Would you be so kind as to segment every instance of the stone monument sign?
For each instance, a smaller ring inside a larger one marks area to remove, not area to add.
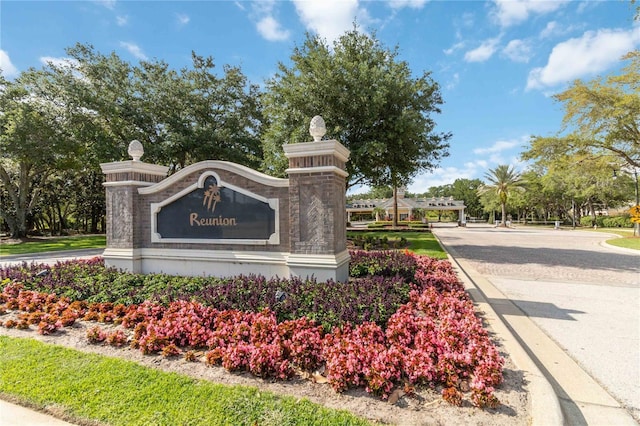
[[[289,160],[288,179],[275,178],[235,163],[213,160],[192,164],[167,178],[168,167],[141,162],[144,147],[137,141],[132,141],[129,152],[133,160],[101,164],[106,177],[107,215],[107,246],[103,256],[107,265],[134,272],[145,273],[160,272],[178,275],[203,275],[226,276],[255,273],[269,277],[314,276],[319,280],[347,281],[349,256],[346,246],[345,180],[349,151],[336,140],[323,140],[324,123],[321,117],[315,116],[310,127],[314,142],[284,145],[285,154]]]

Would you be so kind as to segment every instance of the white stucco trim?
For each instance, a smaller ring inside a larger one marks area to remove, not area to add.
[[[294,276],[302,278],[315,277],[319,283],[330,279],[337,281],[348,281],[349,255],[348,250],[334,255],[293,254],[284,252],[218,250],[160,249],[149,248],[137,249],[127,249],[107,248],[103,255],[107,266],[137,273],[164,273],[174,275],[230,277],[242,274],[259,274],[268,278],[275,277],[287,278]]]
[[[103,185],[104,187],[108,187],[129,186],[136,186],[147,187],[152,185],[155,184],[151,182],[139,181],[130,180],[128,181],[124,181],[104,182]]]
[[[286,253],[257,251],[253,252],[173,249],[161,249],[146,248],[137,250],[123,249],[106,249],[104,255],[106,265],[138,273],[164,273],[172,275],[203,276],[229,277],[253,273],[269,277],[277,276],[282,277],[290,277],[289,270],[286,264]]]
[[[346,250],[340,253],[327,255],[315,254],[300,254],[292,253],[287,256],[287,264],[290,266],[310,266],[312,265],[316,267],[327,268],[333,268],[343,264],[349,262],[350,258],[348,250]]]
[[[288,144],[284,144],[283,147],[286,158],[294,158],[315,156],[328,155],[333,155],[341,161],[347,162],[351,152],[339,142],[336,140],[327,140],[323,141]]]
[[[214,261],[230,261],[238,263],[251,262],[255,262],[269,264],[284,264],[287,257],[287,253],[279,252],[257,251],[219,250],[209,250],[177,249],[147,248],[142,249],[138,249],[140,258],[149,259],[177,260]]]
[[[193,173],[208,169],[216,169],[228,171],[239,175],[255,182],[274,187],[281,187],[285,188],[289,186],[289,179],[276,178],[256,171],[245,166],[230,162],[215,160],[207,160],[188,166],[158,183],[150,187],[139,190],[139,193],[144,195],[151,194],[167,189],[186,176]]]
[[[320,167],[296,168],[289,168],[284,171],[290,175],[292,174],[313,173],[322,173],[331,172],[346,178],[349,174],[345,171],[335,166],[322,166]]]
[[[135,172],[149,174],[159,176],[166,176],[169,169],[169,167],[137,161],[129,160],[130,161],[113,162],[100,164],[103,173],[107,174],[129,172]]]
[[[289,275],[304,278],[311,277],[315,277],[319,283],[330,279],[336,282],[346,282],[349,278],[349,264],[350,256],[348,250],[342,252],[332,255],[306,254],[289,254],[286,263],[289,269]]]

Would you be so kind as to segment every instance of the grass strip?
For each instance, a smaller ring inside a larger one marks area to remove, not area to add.
[[[0,256],[17,255],[22,254],[69,250],[76,250],[96,248],[104,248],[106,245],[106,237],[103,235],[92,235],[90,236],[80,236],[52,238],[44,238],[37,241],[31,241],[16,243],[2,243],[0,246]]]
[[[78,351],[29,339],[0,336],[0,393],[9,395],[38,407],[53,405],[63,409],[66,414],[76,421],[97,421],[112,425],[279,425],[365,425],[369,423],[345,411],[334,410],[312,403],[307,400],[279,396],[247,386],[226,386],[145,367],[132,362]]]
[[[347,233],[349,237],[358,236],[364,237],[368,235],[372,236],[374,238],[381,238],[385,236],[390,240],[397,240],[403,237],[406,238],[409,243],[408,249],[413,252],[420,255],[425,255],[439,259],[447,259],[447,255],[440,245],[434,235],[430,232],[411,231],[401,232],[370,231],[370,232]]]

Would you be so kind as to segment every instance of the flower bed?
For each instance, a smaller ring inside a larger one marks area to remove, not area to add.
[[[134,347],[146,354],[160,353],[168,357],[182,355],[188,360],[196,359],[195,352],[204,352],[207,364],[222,366],[230,371],[248,371],[260,377],[286,379],[296,374],[310,375],[318,381],[327,382],[338,392],[363,385],[368,392],[387,398],[396,389],[411,390],[415,385],[441,386],[443,398],[454,404],[460,404],[467,393],[474,405],[481,407],[498,405],[492,389],[501,383],[503,361],[475,314],[473,305],[447,262],[403,253],[368,253],[354,252],[352,268],[365,263],[368,269],[388,276],[363,275],[346,283],[317,283],[312,280],[266,280],[261,277],[237,277],[230,280],[177,278],[173,281],[166,276],[137,276],[109,271],[97,260],[62,263],[52,267],[47,276],[34,277],[43,267],[34,265],[0,270],[4,289],[0,296],[0,313],[20,312],[16,319],[0,320],[5,327],[37,327],[39,333],[48,334],[79,319],[121,325],[114,331],[108,332],[99,326],[90,327],[87,337],[91,342]],[[103,286],[107,276],[132,284],[127,294],[124,286],[108,292]],[[138,301],[143,293],[148,300],[138,303],[121,303],[129,299]],[[156,283],[151,296],[146,280]],[[100,294],[101,302],[90,301]],[[414,275],[407,281],[408,270]],[[379,315],[372,321],[373,311]]]

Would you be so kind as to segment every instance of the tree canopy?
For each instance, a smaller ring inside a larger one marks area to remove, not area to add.
[[[437,133],[433,115],[438,113],[443,102],[439,86],[427,72],[415,79],[407,63],[398,59],[398,50],[386,48],[372,35],[363,34],[355,27],[340,37],[331,47],[317,36],[308,35],[303,45],[295,48],[291,56],[291,67],[280,62],[278,73],[267,82],[263,101],[266,126],[264,135],[265,171],[275,174],[283,174],[287,166],[282,150],[282,143],[309,142],[308,127],[311,117],[321,114],[327,124],[327,136],[338,140],[350,150],[351,154],[347,167],[350,175],[348,186],[360,184],[399,187],[406,185],[416,173],[432,169],[448,152],[449,133]]]
[[[636,168],[640,168],[640,51],[636,50],[624,55],[623,60],[629,61],[620,74],[596,79],[586,83],[577,79],[568,89],[554,96],[556,100],[564,104],[565,114],[563,122],[565,127],[572,130],[570,137],[554,139],[560,149],[585,149],[591,151],[593,155],[612,154],[619,158],[620,162]]]
[[[145,147],[145,161],[169,165],[172,171],[195,162],[207,159],[226,160],[257,167],[262,156],[259,138],[260,115],[258,87],[250,84],[238,67],[224,66],[220,76],[216,71],[213,59],[192,54],[192,66],[177,71],[161,60],[143,61],[136,65],[124,61],[114,53],[107,55],[96,52],[91,45],[78,44],[66,51],[70,58],[65,65],[50,64],[44,70],[46,77],[38,88],[41,95],[54,93],[68,104],[77,105],[91,124],[92,134],[84,135],[100,161],[113,161],[127,158],[127,146],[132,139],[140,140]]]
[[[2,156],[0,160],[0,179],[3,195],[0,205],[0,218],[5,220],[14,238],[26,236],[28,224],[41,191],[48,177],[57,170],[76,166],[81,153],[81,146],[66,127],[66,108],[50,99],[33,96],[29,89],[31,83],[38,73],[28,71],[12,82],[0,78],[0,149]]]
[[[143,142],[145,149],[144,161],[169,165],[172,172],[195,162],[208,159],[227,160],[256,168],[261,164],[262,148],[260,142],[261,120],[258,87],[249,83],[238,67],[223,66],[222,72],[216,72],[213,60],[192,54],[193,66],[176,71],[163,61],[153,60],[131,65],[113,53],[106,55],[96,52],[91,45],[78,44],[67,50],[68,58],[64,63],[50,63],[38,70],[32,69],[25,71],[13,82],[0,80],[0,130],[0,147],[3,153],[0,168],[2,198],[0,213],[16,238],[26,236],[29,218],[38,202],[48,202],[38,210],[44,212],[57,203],[60,226],[65,221],[63,211],[72,211],[71,206],[62,207],[74,194],[68,182],[81,182],[93,191],[102,191],[99,163],[128,159],[127,146],[134,138]],[[102,192],[100,199],[75,200],[75,207],[83,205],[94,230],[104,207]],[[45,200],[37,195],[44,186],[54,190]]]

